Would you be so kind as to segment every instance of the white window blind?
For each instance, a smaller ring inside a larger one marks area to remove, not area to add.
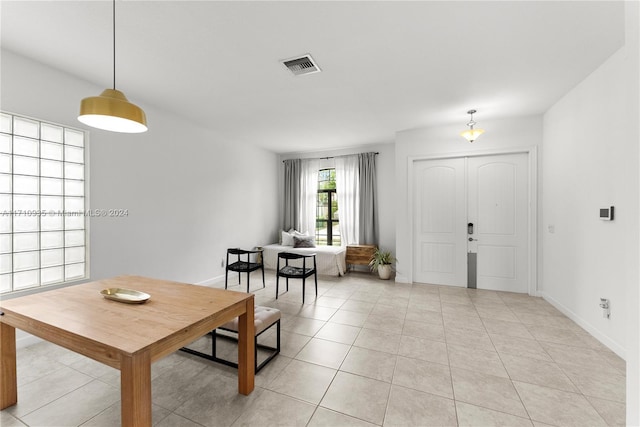
[[[86,246],[87,236],[85,210],[85,133],[80,130],[2,112],[0,116],[0,294],[78,280],[86,277]]]

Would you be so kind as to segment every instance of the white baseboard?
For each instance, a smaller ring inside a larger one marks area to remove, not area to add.
[[[224,282],[224,275],[221,275],[196,283],[197,285],[208,286],[212,286]]]
[[[406,276],[396,272],[395,281],[397,283],[411,283]]]
[[[600,332],[588,322],[580,317],[568,308],[543,291],[538,291],[539,295],[548,302],[565,315],[572,320],[599,341],[623,359],[626,360],[626,352],[624,347],[611,339]]]

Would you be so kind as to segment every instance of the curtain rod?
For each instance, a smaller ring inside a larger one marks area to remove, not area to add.
[[[322,160],[331,159],[339,157],[345,157],[354,155],[359,154],[364,154],[362,153],[358,153],[354,154],[342,155],[337,156],[333,156],[314,158],[309,158],[299,159],[302,160]],[[378,152],[373,152],[374,155],[378,155],[380,153]],[[287,159],[282,161],[283,163],[287,160],[294,160],[292,159]]]

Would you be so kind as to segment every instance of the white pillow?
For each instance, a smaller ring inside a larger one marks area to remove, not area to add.
[[[287,231],[282,231],[281,234],[281,244],[284,246],[293,246],[293,233],[285,232]]]
[[[286,246],[294,246],[294,242],[293,237],[309,237],[309,234],[305,232],[305,233],[300,232],[292,228],[287,232],[288,231],[281,231],[281,245]]]

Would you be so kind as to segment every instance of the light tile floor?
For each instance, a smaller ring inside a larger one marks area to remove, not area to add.
[[[317,299],[309,285],[304,306],[299,281],[290,282],[290,291],[276,299],[273,272],[267,272],[268,285],[262,290],[259,275],[251,276],[257,304],[280,308],[282,315],[282,352],[256,376],[256,389],[249,397],[237,394],[236,370],[179,351],[152,365],[153,421],[156,426],[372,426],[472,426],[508,425],[513,426],[592,426],[625,424],[625,362],[542,299],[519,294],[425,285],[407,285],[381,280],[367,273],[353,272],[342,278],[321,277]],[[114,426],[120,424],[119,373],[115,370],[44,341],[18,351],[19,404],[0,412],[0,426]],[[232,343],[221,347],[220,354],[230,358],[237,357]],[[274,344],[275,332],[264,333],[265,342]],[[207,345],[203,338],[193,345]]]

